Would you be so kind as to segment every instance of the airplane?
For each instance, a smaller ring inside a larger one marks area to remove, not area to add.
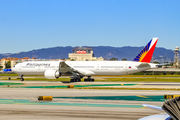
[[[20,75],[21,79],[21,81],[24,81],[23,75],[43,75],[48,79],[54,79],[58,78],[62,75],[66,75],[70,76],[71,80],[69,81],[74,82],[80,82],[83,77],[87,77],[88,78],[83,80],[86,81],[94,81],[94,79],[90,76],[97,75],[123,75],[130,74],[142,71],[153,68],[157,68],[157,64],[150,63],[152,56],[158,40],[158,38],[153,38],[135,58],[133,61],[31,61],[19,63],[15,65],[12,69],[12,71]]]

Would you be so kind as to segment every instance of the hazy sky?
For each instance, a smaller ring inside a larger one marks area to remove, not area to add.
[[[169,49],[173,49],[177,46],[180,46],[180,0],[0,0],[0,53],[13,53],[51,47],[62,46],[113,46],[117,47],[128,46],[145,46],[152,37],[160,37],[156,47],[163,47]]]

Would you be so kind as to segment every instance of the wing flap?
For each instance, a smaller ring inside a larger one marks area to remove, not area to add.
[[[83,75],[88,76],[94,75],[95,73],[89,70],[82,69],[84,70],[80,69],[74,69],[74,70]]]

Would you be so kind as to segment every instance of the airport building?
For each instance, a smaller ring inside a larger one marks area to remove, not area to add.
[[[6,61],[0,61],[0,70],[4,69],[5,67]]]
[[[66,60],[69,61],[102,61],[105,60],[101,57],[96,58],[98,57],[94,57],[93,50],[91,47],[74,47],[73,49],[73,53],[69,53],[69,59]]]
[[[10,57],[11,58],[6,58],[0,59],[0,70],[5,69],[6,68],[6,64],[10,61],[11,65],[10,63],[11,68],[17,64],[18,63],[29,61],[54,61],[63,60],[61,59],[35,59],[34,57],[32,58],[26,57],[22,58],[18,58]]]
[[[0,69],[5,69],[6,68],[6,64],[10,61],[11,65],[11,68],[18,63],[28,61],[33,61],[37,60],[34,58],[30,58],[26,57],[19,59],[21,58],[17,58],[11,57],[10,58],[6,58],[0,59]]]
[[[18,63],[19,58],[16,58],[12,57],[10,58],[6,58],[0,59],[0,63],[1,69],[5,69],[6,68],[6,64],[10,61],[11,63],[11,67],[12,67],[16,64]]]

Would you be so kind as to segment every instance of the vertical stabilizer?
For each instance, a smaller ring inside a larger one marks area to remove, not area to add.
[[[150,41],[144,48],[136,57],[134,60],[134,61],[141,62],[145,62],[150,63],[152,57],[154,52],[154,50],[156,46],[158,39],[159,38],[154,38],[150,40]]]

